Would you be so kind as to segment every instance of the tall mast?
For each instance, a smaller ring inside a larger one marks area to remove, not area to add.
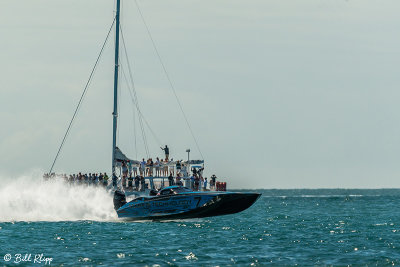
[[[119,39],[120,17],[120,0],[117,0],[116,15],[116,24],[115,45],[115,59],[114,80],[114,99],[113,120],[113,135],[112,156],[112,174],[114,174],[116,165],[115,159],[116,145],[117,121],[118,113],[117,105],[118,105],[117,99],[118,95],[118,80],[119,58]]]

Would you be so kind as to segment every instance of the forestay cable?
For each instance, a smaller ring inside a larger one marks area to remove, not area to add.
[[[71,120],[69,124],[66,132],[63,138],[60,146],[55,157],[51,167],[49,173],[51,173],[60,153],[68,135],[71,128],[74,120],[78,112],[88,88],[97,66],[102,54],[112,29],[115,22],[115,16],[108,32],[105,40],[102,46],[99,54],[97,58],[94,66],[89,76],[88,80],[82,93],[77,106]]]

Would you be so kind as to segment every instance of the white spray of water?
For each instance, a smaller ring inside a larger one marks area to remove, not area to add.
[[[117,216],[114,210],[113,205],[112,197],[103,187],[71,186],[59,179],[48,181],[44,181],[40,174],[34,175],[26,175],[12,179],[4,177],[0,178],[0,222],[21,221],[68,221],[87,220],[104,221],[115,220]]]

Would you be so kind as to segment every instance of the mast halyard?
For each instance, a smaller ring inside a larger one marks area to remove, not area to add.
[[[115,173],[116,164],[115,160],[116,146],[117,121],[118,113],[118,103],[117,99],[118,95],[118,81],[119,59],[119,39],[120,17],[120,0],[117,0],[116,13],[116,23],[115,28],[116,26],[115,43],[115,59],[114,80],[114,98],[113,119],[113,132],[112,153],[112,175],[116,174]]]

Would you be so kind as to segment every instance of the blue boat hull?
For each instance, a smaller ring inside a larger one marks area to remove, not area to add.
[[[134,220],[163,220],[178,219],[199,218],[224,215],[240,212],[248,208],[259,198],[261,194],[255,193],[211,192],[195,192],[175,195],[148,197],[139,198],[124,204],[116,210],[119,218]]]

